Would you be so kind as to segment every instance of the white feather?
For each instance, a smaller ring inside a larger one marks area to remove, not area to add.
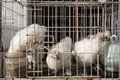
[[[32,56],[34,55],[36,56],[37,55],[35,51],[34,53],[34,50],[38,50],[36,51],[40,50],[40,47],[41,49],[44,45],[43,43],[31,44],[35,42],[40,42],[44,41],[45,37],[45,34],[47,30],[45,26],[41,26],[37,24],[33,24],[17,32],[15,36],[14,36],[10,42],[10,46],[8,50],[8,53],[6,55],[10,57],[14,56],[16,57],[20,56],[18,57],[25,55],[25,53],[22,54],[23,51],[28,52],[27,54],[27,58],[30,65],[32,61],[34,65],[35,63],[35,57]],[[43,50],[42,48],[41,52]],[[30,66],[29,68],[32,66],[28,65]]]
[[[83,63],[80,65],[83,66],[84,61],[86,65],[86,66],[90,65],[90,64],[95,62],[96,61],[97,53],[101,53],[100,52],[102,49],[104,45],[105,47],[105,41],[101,40],[104,38],[105,37],[109,37],[109,35],[110,35],[108,31],[104,32],[106,33],[101,33],[103,32],[96,34],[98,35],[93,35],[89,36],[89,40],[88,38],[85,38],[79,41],[75,42],[74,49],[72,52],[72,55],[73,53],[76,57],[76,60],[78,58],[79,63]],[[103,34],[104,36],[103,38]]]
[[[50,50],[48,55],[47,56],[46,61],[49,68],[53,70],[57,70],[62,68],[63,67],[67,69],[70,68],[71,64],[71,52],[72,42],[71,38],[67,37],[63,39],[60,41],[60,42],[53,46],[52,46],[51,50]]]
[[[44,41],[45,37],[44,36],[47,30],[46,27],[38,25],[39,24],[33,24],[17,32],[15,36],[14,36],[10,42],[10,46],[8,50],[8,53],[12,53],[13,54],[20,51],[21,52],[22,51],[26,51],[27,44],[30,44],[33,40],[34,42],[34,38],[36,35],[36,40],[43,41]]]
[[[62,68],[61,64],[62,66],[62,64],[60,60],[60,58],[59,60],[56,53],[49,53],[47,56],[46,60],[48,67],[52,70],[57,70]]]
[[[106,49],[107,53],[106,51],[107,54],[103,55],[105,56],[105,59],[103,58],[102,64],[106,66],[106,70],[109,71],[110,71],[114,72],[112,71],[117,72],[119,71],[119,63],[120,63],[119,59],[120,55],[119,57],[120,51],[120,44],[118,40],[118,37],[116,35],[112,35],[110,38],[111,40],[111,44],[106,48],[107,50]],[[102,57],[103,57],[103,56],[102,55]]]

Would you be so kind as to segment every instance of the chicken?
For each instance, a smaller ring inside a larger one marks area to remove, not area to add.
[[[38,24],[32,24],[27,27],[17,32],[10,42],[10,46],[6,55],[10,57],[14,56],[17,57],[25,56],[26,54],[23,52],[28,52],[27,59],[28,57],[28,62],[31,63],[31,62],[35,63],[35,59],[33,59],[33,55],[36,55],[31,53],[36,50],[37,48],[37,50],[41,48],[43,47],[41,46],[45,45],[41,42],[43,42],[45,38],[45,34],[47,30],[45,26],[41,26]]]
[[[120,48],[120,44],[118,40],[118,37],[116,35],[112,35],[110,38],[111,44],[106,48],[104,48],[108,50],[106,50],[107,52],[105,53],[108,53],[103,56],[102,57],[101,63],[104,65],[105,65],[107,71],[114,72],[118,72],[119,70],[119,65],[120,61],[119,60]]]
[[[55,70],[57,74],[57,72],[60,68],[61,69],[65,68],[66,70],[65,76],[66,75],[71,75],[70,69],[71,65],[71,52],[72,42],[71,38],[67,37],[65,37],[65,38],[60,41],[60,42],[55,45],[54,44],[50,50],[49,50],[46,60],[48,66],[51,70]]]
[[[75,57],[77,61],[78,61],[80,66],[83,67],[84,67],[84,62],[85,64],[86,69],[88,66],[96,61],[97,55],[98,53],[103,52],[100,50],[102,50],[106,43],[106,40],[109,40],[110,32],[108,30],[104,32],[99,32],[98,34],[94,35],[90,35],[87,37],[79,41],[75,42],[73,51],[72,52],[72,53]]]

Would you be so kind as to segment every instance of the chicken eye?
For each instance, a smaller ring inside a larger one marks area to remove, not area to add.
[[[104,37],[107,42],[108,40],[109,42],[110,38],[106,36]]]

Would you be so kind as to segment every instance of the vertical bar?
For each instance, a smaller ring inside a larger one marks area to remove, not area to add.
[[[71,30],[71,7],[70,6],[68,7],[69,11],[69,17],[68,15],[69,19],[69,36],[71,37],[70,33],[71,34],[72,33]],[[72,60],[72,56],[70,54],[71,59],[70,58],[71,62],[70,60],[69,62],[70,66],[70,73],[72,73],[72,72],[71,69],[72,71],[71,66],[72,68],[71,63],[72,63],[71,60],[72,61],[71,58]]]
[[[78,3],[77,5],[78,1],[79,0],[75,0],[75,41],[78,41]]]
[[[55,32],[55,38],[57,41],[58,37],[58,31],[57,33],[58,29],[57,18],[58,17],[57,14],[57,6],[55,4],[54,8],[55,7],[54,11],[55,13],[54,18],[55,16],[55,23],[54,27],[55,31],[54,30],[52,31],[54,35]],[[55,76],[57,76],[57,68],[55,71]],[[56,66],[56,63],[55,64]]]
[[[105,9],[103,10],[105,10],[104,14],[105,12],[104,17],[105,15],[104,27],[103,25],[105,31],[107,26],[106,24],[107,22],[107,13],[108,15],[107,10],[107,5],[105,3]]]
[[[72,18],[71,13],[71,6],[68,7],[69,11],[69,16],[68,14],[69,22],[69,35],[71,38],[71,16]]]
[[[29,6],[26,6],[27,10],[26,8],[27,12],[26,10],[27,13],[26,14],[27,18],[26,23],[28,26],[29,22],[29,18],[30,20],[29,16],[28,12],[29,14]],[[26,66],[26,76],[27,78],[29,71],[28,73],[29,69],[28,71],[28,66]],[[26,65],[29,65],[27,59],[26,57]],[[27,55],[27,52],[24,54]],[[25,19],[25,14],[24,17]],[[27,51],[27,46],[26,49]],[[27,1],[26,2],[27,4]],[[27,40],[28,42],[28,39]]]
[[[118,14],[120,14],[120,0],[118,0]],[[120,26],[120,15],[118,15],[118,23],[119,21],[118,26],[119,26],[118,28],[120,28],[120,27],[119,24]],[[119,79],[120,77],[120,63],[119,65]],[[120,38],[120,29],[119,29],[118,34],[119,32],[119,40]],[[118,61],[120,61],[120,55],[119,54],[118,58],[119,56]]]
[[[92,25],[93,19],[92,20],[93,16],[93,12],[92,14],[93,8],[94,7],[90,6],[90,17],[89,15],[90,19],[90,24],[89,28],[90,30],[90,34],[92,34],[92,33],[93,23]],[[90,73],[92,76],[92,64],[90,64]],[[91,43],[91,47],[93,45],[92,41]],[[95,53],[90,53],[91,55]],[[91,62],[92,63],[93,63],[92,59]]]
[[[65,8],[64,10],[64,5],[62,5],[60,9],[60,14],[61,18],[60,16],[60,22],[61,24],[59,28],[60,28],[60,38],[58,39],[62,39],[64,35],[63,36],[64,32],[63,33],[64,29],[63,28],[65,27],[64,22],[64,14]],[[64,57],[62,53],[62,76],[64,76],[64,69],[65,71],[64,64],[64,59],[63,61]]]
[[[86,6],[84,5],[82,9],[83,9],[83,14],[82,12],[83,16],[83,25],[81,26],[83,26],[82,30],[83,30],[81,34],[81,37],[83,37],[85,32],[86,22],[87,15],[86,14]],[[82,17],[82,16],[81,15],[81,17]]]
[[[75,42],[75,26],[74,28],[75,24],[75,8],[76,7],[72,6],[72,10],[73,16],[72,14],[73,18],[72,16],[73,21],[72,25],[73,23],[72,29],[73,27],[73,39]]]
[[[86,10],[89,10],[89,7],[84,6],[86,7],[84,7],[85,11],[85,15],[84,13],[85,21],[85,28],[83,28],[84,30],[84,38],[86,35],[86,33],[89,27],[87,26],[91,26],[87,24],[90,23],[86,21],[91,17],[87,14],[90,12]],[[84,75],[86,75],[86,62],[84,60],[84,66],[83,64],[84,68]],[[85,54],[87,53],[83,53],[81,54]],[[84,44],[85,44],[85,43],[84,42]]]
[[[114,29],[113,25],[114,27],[113,21],[114,15],[113,11],[114,13],[114,4],[113,2],[112,4],[112,16],[111,14],[112,17],[111,22],[111,26],[112,34],[114,34],[113,31],[114,33]],[[113,69],[113,64],[111,64],[111,68]],[[112,72],[112,79],[113,77],[113,70]],[[112,2],[114,1],[112,0]],[[112,58],[112,57],[111,56],[111,58]]]
[[[65,30],[63,27],[64,33],[63,34],[65,35],[62,37],[65,37],[67,32],[67,27],[66,22],[67,18],[66,14],[67,14],[66,10],[67,8],[68,7],[64,6],[64,10],[65,8],[64,13],[63,19],[64,17],[64,22]]]
[[[78,21],[79,19],[78,23],[79,21],[78,26],[80,26],[81,29],[79,31],[79,35],[80,33],[79,37],[82,37],[83,33],[82,35],[83,31],[82,32],[83,28],[82,29],[84,21],[84,20],[83,16],[84,18],[84,6],[82,7],[78,7],[80,8],[79,11],[82,12],[78,14],[79,18]]]
[[[112,8],[111,12],[112,10],[111,17],[111,33],[113,34],[114,31],[112,30],[114,30],[113,25],[114,27],[113,23],[114,13],[113,14],[114,10],[114,7],[112,2],[111,8]],[[113,0],[112,1],[113,3]]]
[[[10,25],[13,29],[12,36],[14,36],[14,30],[15,32],[13,25],[12,27],[13,23],[12,24],[13,21],[14,13],[13,10],[11,14],[13,15],[10,16],[11,20],[11,25]],[[12,1],[10,2],[11,4],[12,11],[14,7]],[[11,78],[15,77],[14,76],[14,70],[12,70],[12,74]],[[12,60],[14,60],[14,57],[12,55]],[[13,63],[12,66],[14,66]],[[12,43],[14,43],[13,41]],[[14,48],[13,47],[13,49],[14,49]]]
[[[105,29],[106,25],[106,3],[103,8],[102,6],[102,11],[103,15],[102,13],[103,17],[102,15],[102,22],[103,20],[102,25],[102,29]],[[105,72],[104,76],[106,79],[107,75],[107,71],[106,73],[107,69],[106,71],[106,66],[105,67]],[[106,55],[104,55],[104,60],[106,57]],[[106,65],[106,61],[105,64]],[[103,24],[103,22],[104,22],[104,23]]]
[[[49,33],[50,29],[50,21],[49,23],[50,19],[49,13],[50,15],[49,11],[50,13],[50,8],[48,4],[47,8],[48,12],[47,10],[48,14],[47,13],[48,17],[48,21],[47,19],[48,23],[48,35],[49,37],[50,33],[50,31]],[[48,67],[48,76],[50,76],[50,69]],[[51,45],[48,44],[48,48],[51,48],[49,46]],[[49,40],[50,42],[50,38],[48,37],[48,42]]]
[[[39,60],[42,61],[42,52],[41,52],[41,46],[40,49],[38,50],[38,48],[37,49],[35,53],[36,54],[36,63],[38,63],[36,64],[36,71],[39,71],[40,69],[39,69],[42,66],[39,64]],[[44,23],[44,19],[43,19],[43,24],[42,24],[42,22],[41,23],[38,22],[40,18],[42,19],[42,18],[44,18],[44,15],[43,16],[41,16],[42,15],[42,12],[39,9],[41,9],[41,6],[37,6],[37,11],[36,11],[36,19],[37,19],[37,23],[41,25],[44,25],[45,23]],[[37,75],[36,76],[39,77],[39,72],[37,72]],[[40,37],[40,36],[37,36],[37,37]],[[35,45],[35,48],[36,48],[36,45]],[[40,55],[39,55],[40,52]],[[38,47],[38,46],[37,46]],[[40,51],[39,50],[40,50]],[[40,66],[39,65],[40,65]],[[42,70],[42,69],[41,70]],[[42,71],[41,71],[42,72]],[[41,74],[42,74],[42,73]]]
[[[102,28],[103,28],[105,20],[105,10],[103,6],[102,8]]]
[[[33,7],[33,18],[34,22],[32,23],[36,23],[36,9],[35,0],[33,2],[34,6]],[[35,64],[33,64],[33,72],[34,70],[33,76],[35,76]],[[35,40],[35,30],[34,32],[34,36],[33,34],[34,39],[32,40]],[[34,53],[33,56],[34,60],[36,56],[35,55]],[[35,50],[35,45],[33,45],[34,47]],[[35,51],[32,52],[35,53]],[[35,26],[34,25],[34,27],[35,27]]]
[[[34,4],[33,12],[34,10],[33,18],[34,16],[33,20],[34,18],[34,22],[32,23],[36,23],[36,6]],[[33,3],[35,4],[35,2]]]
[[[18,66],[19,70],[18,68],[19,72],[18,70],[19,74],[18,76],[20,79],[20,64],[21,66],[20,61],[20,53],[19,55],[19,59],[18,57],[19,61],[19,68]],[[20,4],[18,7],[18,3],[16,7],[20,10],[20,14],[22,13],[22,9]],[[21,20],[22,18],[21,14],[20,16],[18,13],[18,16]],[[20,26],[16,26],[19,27],[21,28],[22,21],[20,21]],[[21,36],[21,32],[19,35],[20,40],[21,38],[22,40]],[[12,5],[15,6],[16,2]],[[20,42],[21,44],[21,39]]]
[[[93,28],[93,23],[92,25],[93,19],[92,18],[93,16],[92,11],[93,9],[91,5],[90,8],[90,16],[89,14],[90,22],[90,26],[89,27],[90,31],[90,35],[92,31],[91,29]]]
[[[0,2],[0,53],[2,50],[2,41],[1,37],[2,27],[1,22],[2,24],[2,0]]]
[[[99,24],[100,20],[100,18],[99,20],[100,16],[100,11],[99,13],[100,9],[98,5],[97,8],[97,27],[100,27],[100,22]],[[99,53],[97,56],[97,66],[99,66]],[[97,69],[97,75],[99,75],[99,69]],[[98,29],[97,28],[97,30],[98,30]]]
[[[58,10],[59,12],[58,7],[59,6],[55,5],[55,37],[57,40],[57,34],[58,36],[57,32],[58,22]]]
[[[3,68],[3,54],[1,53],[3,50],[2,37],[1,32],[2,34],[2,0],[0,2],[0,54],[1,52],[0,56],[2,56],[0,60],[1,60],[0,67],[1,68],[0,71],[1,69],[0,76],[3,76],[3,71],[4,73]]]
[[[75,5],[74,10],[75,8],[75,28],[74,26],[75,31],[74,35],[75,41],[78,41],[78,3],[77,5],[78,1],[79,0],[75,0]],[[79,73],[78,72],[78,57],[75,58],[77,58],[76,65],[76,71],[77,77]]]

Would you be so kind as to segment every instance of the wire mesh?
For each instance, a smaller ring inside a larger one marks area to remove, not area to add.
[[[21,71],[25,71],[24,77],[31,78],[41,78],[49,76],[62,76],[60,77],[68,76],[73,77],[78,76],[100,77],[105,78],[120,78],[119,57],[118,52],[119,54],[119,39],[120,35],[119,24],[119,0],[108,0],[110,1],[102,0],[2,0],[2,17],[1,15],[2,33],[1,38],[5,54],[4,63],[5,61],[5,67],[6,71],[4,76],[8,78],[23,77]],[[96,37],[99,33],[102,34],[109,29],[110,35],[106,37],[106,34],[97,38]],[[40,24],[37,30],[36,25],[32,26],[31,33],[29,33],[29,24]],[[41,26],[43,26],[47,29],[44,33]],[[16,51],[9,53],[10,46],[12,46],[11,51]],[[19,38],[14,39],[18,31],[20,33],[16,36]],[[112,39],[108,41],[103,38],[108,38]],[[115,39],[111,36],[112,35],[116,35]],[[110,51],[110,47],[112,47],[112,51]],[[17,51],[17,46],[20,48]],[[22,30],[26,30],[23,33]],[[23,68],[23,64],[25,64]],[[8,70],[10,70],[8,74]]]

